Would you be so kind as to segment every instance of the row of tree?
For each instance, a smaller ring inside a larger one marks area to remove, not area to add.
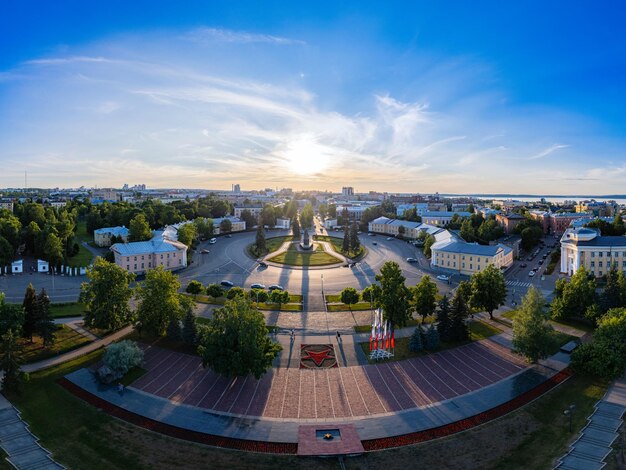
[[[359,254],[361,247],[360,240],[358,234],[359,230],[355,221],[351,226],[346,225],[344,228],[344,234],[342,242],[342,253],[349,256]]]

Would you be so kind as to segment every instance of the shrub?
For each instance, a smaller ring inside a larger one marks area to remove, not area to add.
[[[98,375],[101,380],[106,383],[110,383],[121,378],[131,369],[141,364],[143,357],[143,352],[134,341],[124,340],[117,343],[111,344],[106,350],[103,360],[104,366],[98,369]]]

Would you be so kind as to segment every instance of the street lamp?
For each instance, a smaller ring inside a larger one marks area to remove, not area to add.
[[[572,430],[572,419],[573,413],[576,407],[574,404],[571,405],[567,408],[569,409],[564,410],[563,414],[569,417],[569,431],[571,434]]]

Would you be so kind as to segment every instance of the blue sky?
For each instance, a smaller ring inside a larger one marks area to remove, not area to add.
[[[626,193],[626,16],[626,8],[618,2],[552,2],[549,6],[538,2],[455,2],[438,5],[413,2],[73,2],[19,2],[4,8],[0,23],[0,160],[3,164],[0,186],[21,186],[25,169],[31,186],[101,186],[144,183],[151,187],[229,188],[235,182],[245,188],[280,187],[334,189],[350,184],[360,191],[445,192],[512,192],[566,194]]]

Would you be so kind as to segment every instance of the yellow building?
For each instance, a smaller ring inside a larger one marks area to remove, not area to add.
[[[619,270],[626,271],[626,236],[601,236],[599,230],[581,227],[568,229],[561,238],[561,273],[571,276],[582,266],[597,277],[605,275],[613,265]]]
[[[454,240],[435,243],[431,248],[432,255],[431,260],[431,266],[458,272],[460,274],[470,275],[485,269],[488,265],[493,265],[499,268],[505,268],[509,266],[513,263],[513,249],[502,244],[490,246],[486,246]]]

